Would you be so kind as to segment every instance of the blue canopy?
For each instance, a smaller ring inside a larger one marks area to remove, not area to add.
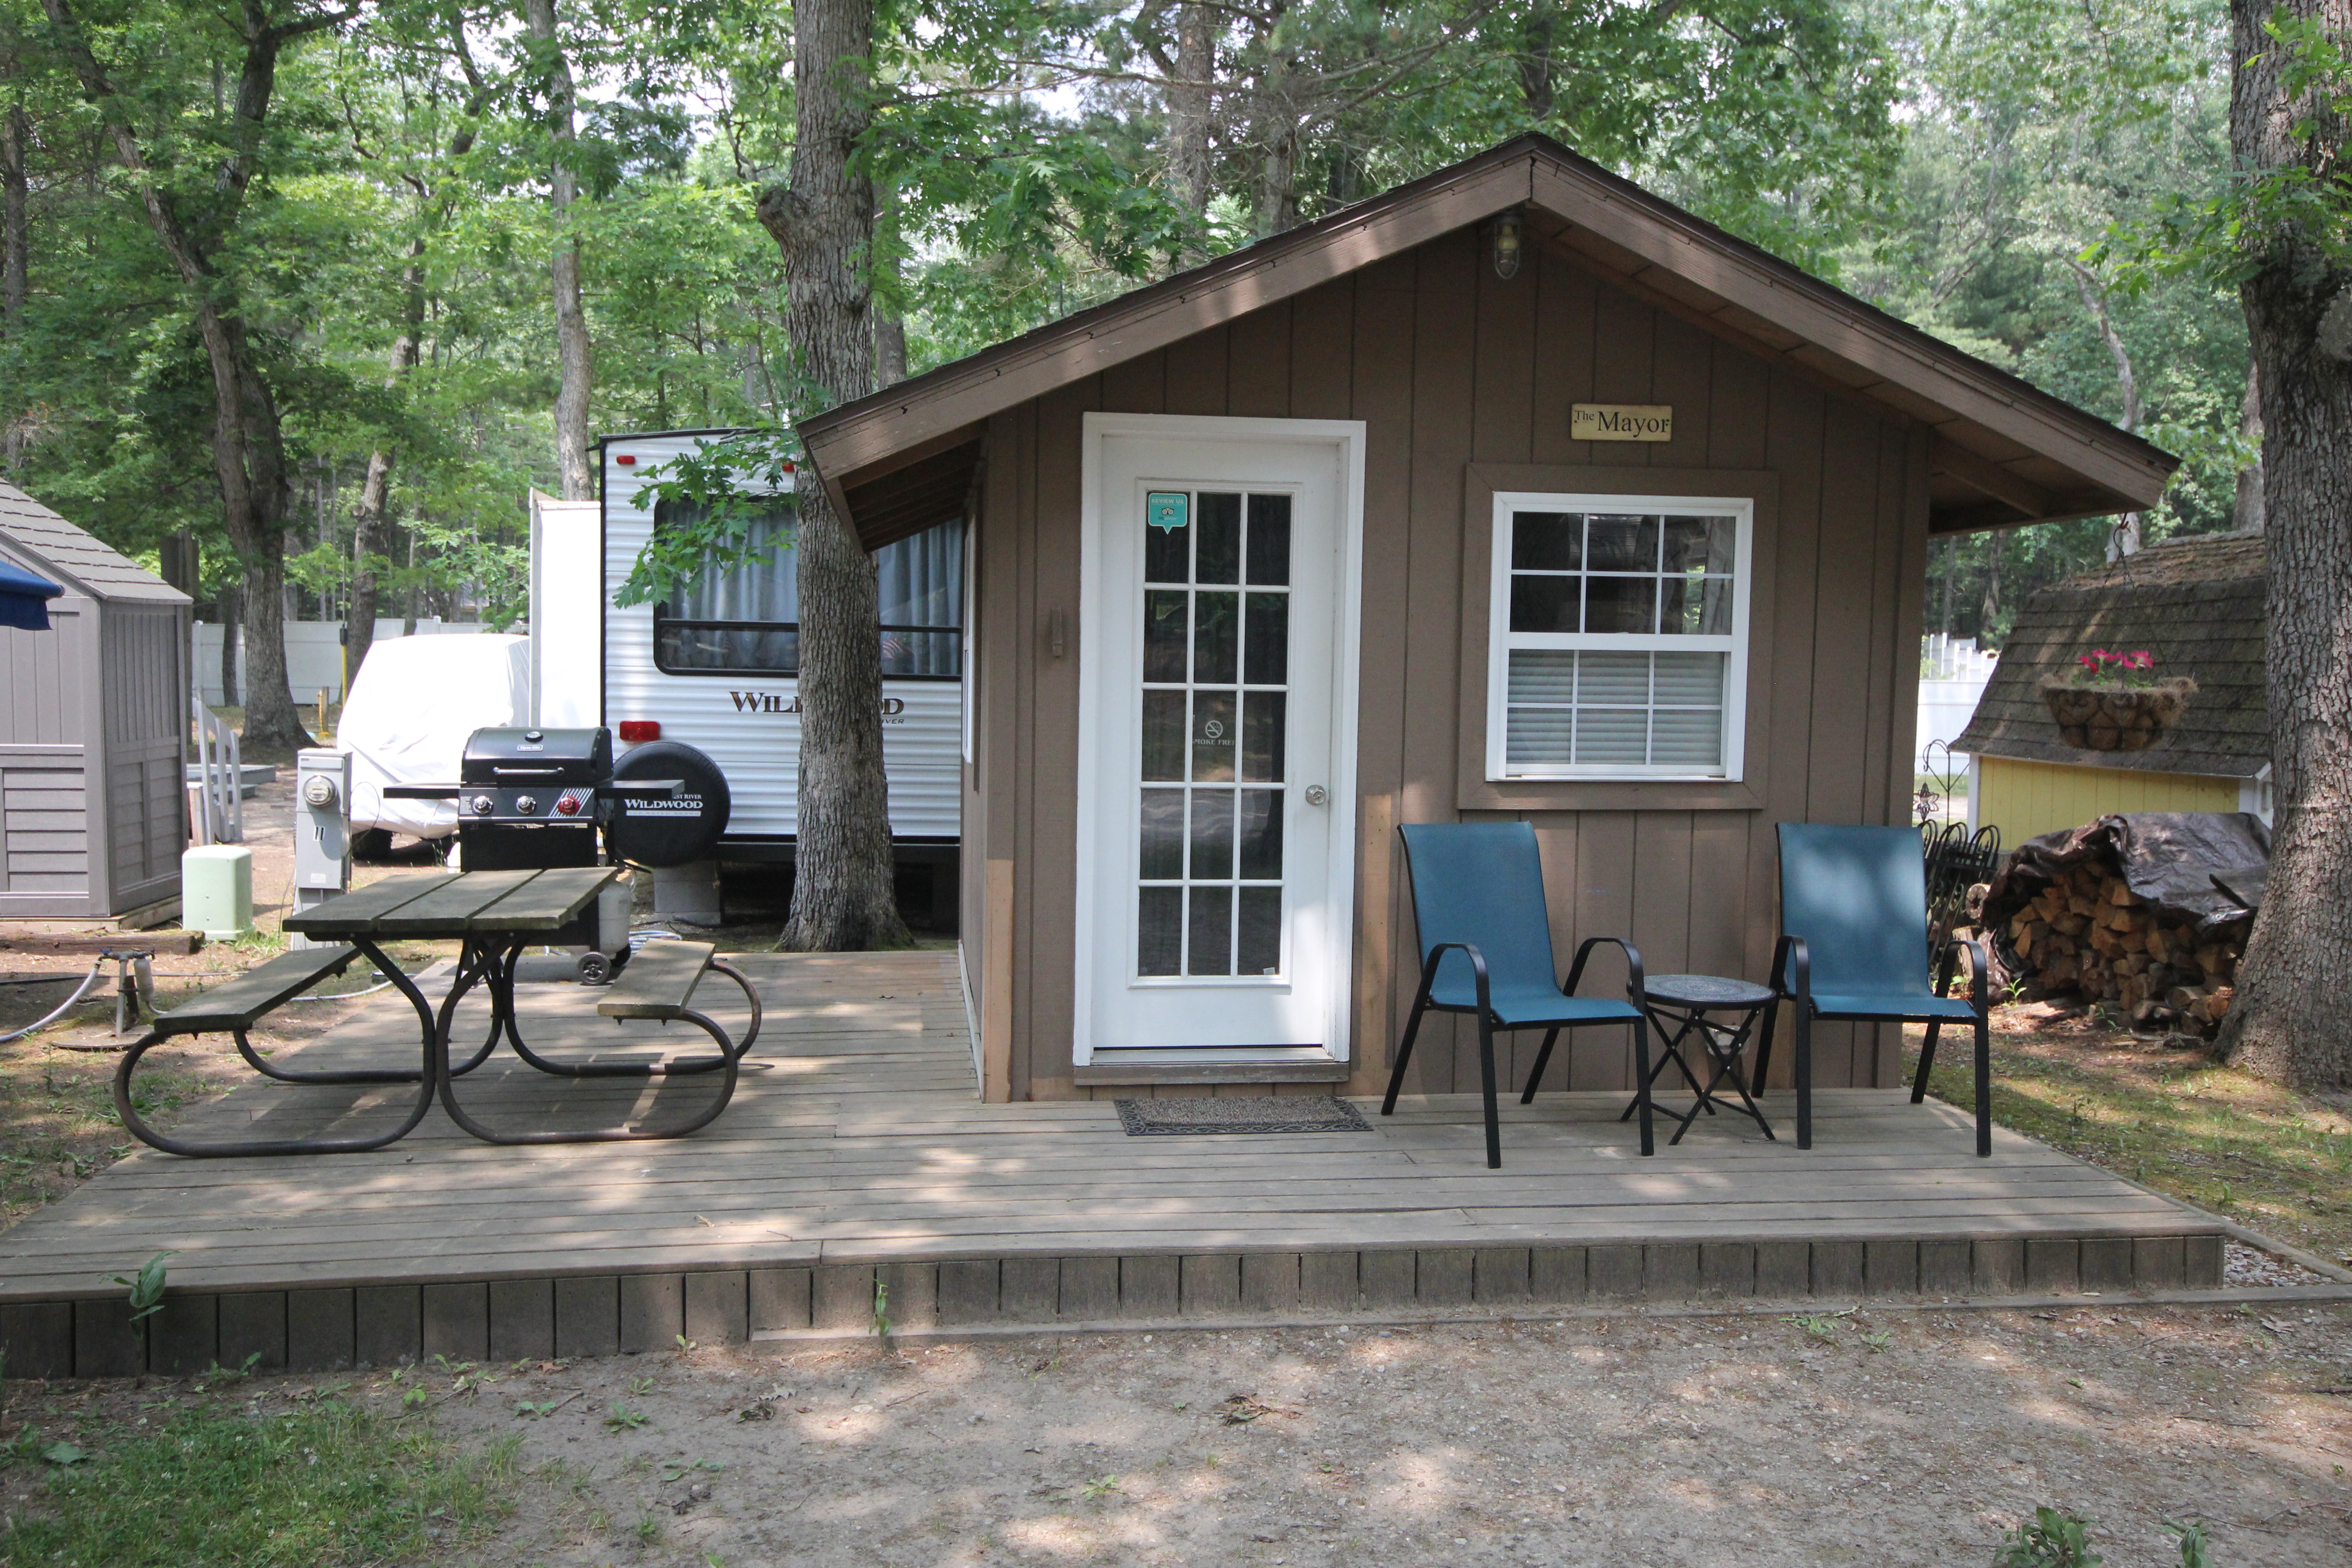
[[[45,601],[63,595],[63,587],[0,559],[0,626],[29,630],[47,630],[51,627]]]

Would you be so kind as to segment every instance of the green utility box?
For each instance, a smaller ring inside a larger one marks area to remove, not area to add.
[[[252,852],[242,846],[215,845],[188,848],[182,857],[182,927],[204,931],[207,939],[226,941],[253,930]]]

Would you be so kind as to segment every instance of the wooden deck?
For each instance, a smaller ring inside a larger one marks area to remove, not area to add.
[[[495,1149],[464,1135],[436,1109],[405,1142],[366,1155],[194,1162],[142,1151],[0,1237],[0,1322],[9,1375],[95,1375],[241,1363],[312,1367],[451,1357],[575,1354],[870,1325],[877,1279],[899,1328],[1535,1304],[1596,1296],[1972,1295],[2218,1284],[2221,1237],[2214,1222],[2024,1138],[1999,1131],[1992,1161],[1974,1159],[1964,1116],[1888,1090],[1824,1091],[1812,1152],[1766,1142],[1744,1121],[1704,1118],[1682,1147],[1641,1160],[1615,1094],[1559,1094],[1507,1111],[1504,1170],[1485,1169],[1474,1097],[1411,1100],[1368,1133],[1129,1139],[1108,1102],[979,1104],[952,954],[744,958],[768,1003],[767,1026],[734,1105],[705,1133],[677,1142]],[[461,1090],[485,1119],[607,1122],[650,1104],[684,1111],[709,1085],[553,1081],[500,1054]],[[257,1080],[185,1123],[184,1132],[352,1130],[398,1115],[409,1089],[287,1088]],[[597,1019],[593,991],[550,983],[525,986],[521,1002],[533,1044],[612,1053],[670,1045],[691,1053],[701,1036]],[[283,1059],[304,1068],[413,1058],[413,1016],[389,993],[357,1018]],[[169,1249],[170,1304],[140,1333],[129,1329],[121,1289],[104,1282]],[[740,1017],[731,986],[711,982],[721,1018]]]

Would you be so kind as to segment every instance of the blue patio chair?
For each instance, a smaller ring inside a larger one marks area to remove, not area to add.
[[[1973,939],[1956,939],[1944,944],[1932,990],[1927,981],[1931,957],[1923,845],[1919,832],[1910,827],[1783,823],[1780,825],[1781,930],[1773,962],[1772,986],[1793,1005],[1798,1148],[1811,1148],[1811,1035],[1813,1019],[1926,1023],[1927,1028],[1911,1098],[1915,1104],[1923,1099],[1941,1026],[1946,1022],[1974,1024],[1978,1155],[1990,1156],[1989,1022],[1990,985],[1984,947]],[[1947,995],[1961,948],[1969,951],[1974,994],[1971,1001]],[[1767,1014],[1754,1079],[1763,1083],[1772,1047],[1773,1015]]]
[[[1631,968],[1629,996],[1639,999],[1643,984],[1642,958],[1631,945],[1614,937],[1594,937],[1580,944],[1565,985],[1557,980],[1537,838],[1525,822],[1403,826],[1423,964],[1422,977],[1381,1113],[1392,1114],[1423,1015],[1430,1010],[1472,1014],[1477,1018],[1488,1167],[1501,1167],[1494,1031],[1543,1027],[1548,1029],[1522,1099],[1532,1099],[1562,1028],[1598,1024],[1633,1025],[1642,1154],[1654,1153],[1647,1025],[1634,1002],[1573,995],[1592,948],[1606,942],[1622,949]]]

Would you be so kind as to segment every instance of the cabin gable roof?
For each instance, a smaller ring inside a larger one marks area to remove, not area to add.
[[[1524,210],[1527,240],[1756,354],[1884,406],[1932,430],[1930,527],[1944,533],[2117,512],[2153,505],[2179,461],[2167,452],[1904,322],[1685,211],[1541,135],[1527,134],[1423,178],[798,423],[806,454],[870,549],[952,516],[967,498],[984,423],[990,416],[1513,208]]]

